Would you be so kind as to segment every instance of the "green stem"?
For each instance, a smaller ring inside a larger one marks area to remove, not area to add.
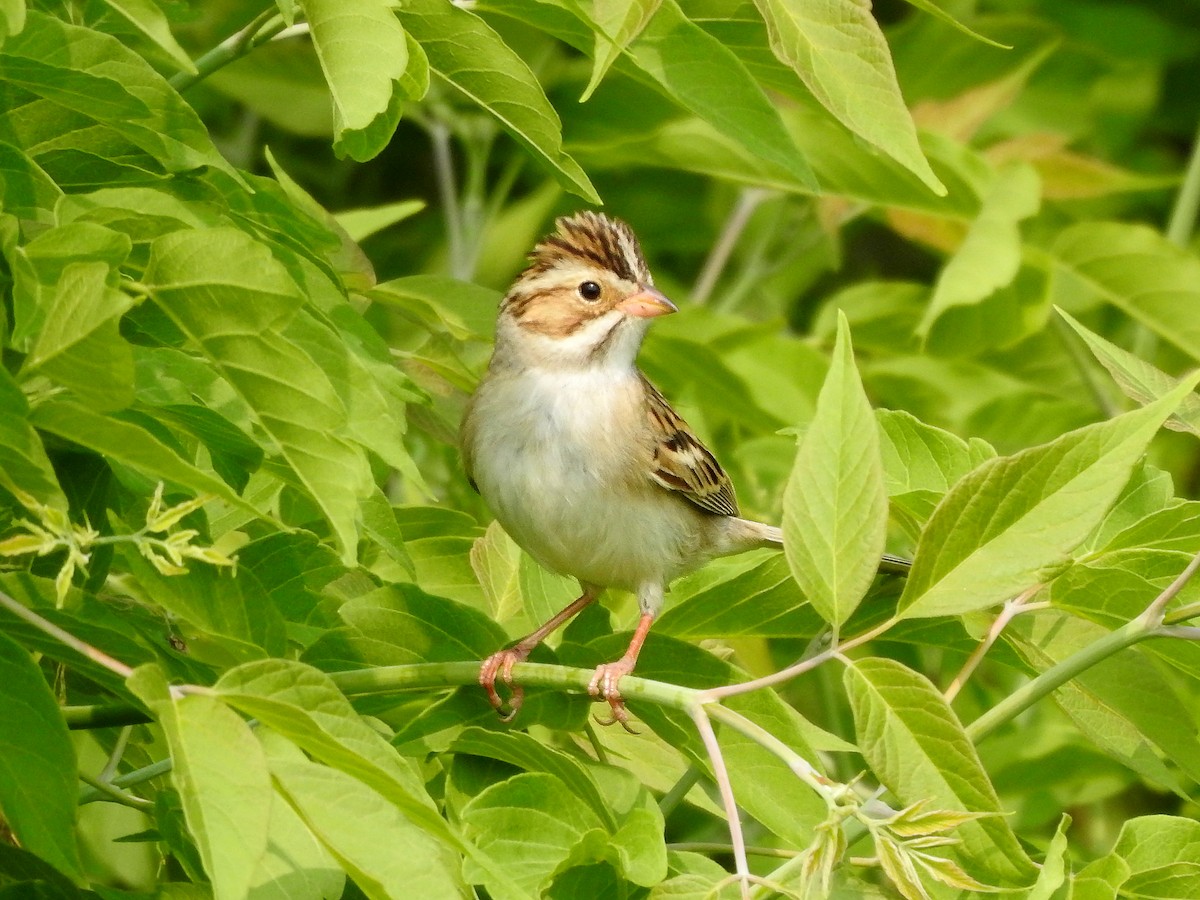
[[[1112,655],[1156,633],[1158,627],[1140,617],[1113,631],[1048,669],[1009,695],[965,728],[966,735],[977,744],[1005,723],[1009,722],[1038,701],[1078,675]]]
[[[1181,607],[1166,614],[1164,620],[1164,625],[1176,625],[1190,620],[1200,615],[1200,602],[1198,602]]]
[[[112,787],[127,787],[143,783],[166,774],[172,770],[172,762],[170,758],[166,758],[139,769],[114,778],[107,782]],[[80,805],[105,799],[108,793],[94,786],[90,790],[82,792],[78,801]]]
[[[700,781],[702,774],[700,767],[692,763],[683,773],[677,781],[662,798],[658,805],[664,818],[670,815],[691,789]]]
[[[736,712],[716,703],[705,704],[704,709],[711,718],[736,730],[760,745],[784,762],[795,775],[822,797],[831,809],[837,806],[838,798],[834,782],[818,771],[813,765],[768,731]]]
[[[149,723],[154,720],[150,715],[138,707],[122,704],[99,704],[93,705],[63,707],[61,711],[69,729],[84,730]]]
[[[152,809],[155,805],[150,801],[137,797],[116,787],[113,783],[98,779],[81,772],[77,774],[79,779],[89,785],[99,796],[95,799],[106,799],[135,809],[144,810]]]
[[[667,844],[667,849],[683,852],[712,853],[720,853],[727,854],[732,853],[732,845],[716,842],[680,842]],[[799,856],[801,852],[779,848],[747,846],[745,851],[749,855],[787,859],[791,859]]]
[[[192,73],[184,72],[175,74],[168,81],[179,93],[184,91],[283,31],[286,26],[273,5],[256,17],[244,28],[198,58],[195,62],[196,72]]]
[[[18,602],[4,592],[0,592],[0,605],[16,616],[84,656],[115,673],[122,678],[128,678],[132,672],[131,668],[98,649],[81,640]]]
[[[707,302],[738,241],[749,222],[753,213],[769,194],[767,190],[755,187],[743,189],[728,217],[716,242],[713,246],[692,291],[691,299],[697,306]]]
[[[1200,210],[1200,130],[1198,130],[1183,181],[1179,191],[1167,225],[1166,236],[1172,243],[1185,248],[1189,243],[1196,224],[1197,215]]]

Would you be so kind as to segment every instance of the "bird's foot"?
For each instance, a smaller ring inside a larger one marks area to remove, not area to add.
[[[513,683],[512,669],[515,664],[522,662],[529,656],[530,650],[519,646],[514,648],[501,650],[488,657],[481,665],[478,681],[487,693],[489,701],[499,714],[502,722],[510,722],[522,706],[524,694],[524,688]],[[495,686],[497,674],[510,691],[507,714],[503,711],[504,703]]]
[[[634,667],[635,661],[624,657],[620,660],[598,666],[588,687],[589,694],[595,698],[602,699],[610,703],[611,715],[606,719],[594,717],[597,723],[607,727],[619,722],[626,731],[632,734],[639,733],[628,724],[629,714],[619,690],[619,682],[622,677],[631,673]]]

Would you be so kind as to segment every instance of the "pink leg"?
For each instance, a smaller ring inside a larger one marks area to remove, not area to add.
[[[513,684],[512,669],[515,664],[526,660],[534,648],[556,629],[592,603],[600,593],[600,589],[585,585],[583,594],[537,629],[523,638],[511,648],[500,650],[483,661],[478,679],[480,684],[486,691],[491,704],[499,713],[504,703],[495,688],[497,673],[512,692],[508,714],[500,716],[503,722],[511,721],[523,704],[524,688]]]
[[[588,688],[590,695],[607,700],[611,708],[611,717],[607,720],[596,719],[601,725],[609,725],[618,722],[629,732],[636,733],[628,724],[628,714],[619,690],[619,679],[633,671],[639,654],[655,618],[652,613],[643,613],[626,652],[619,660],[598,666]]]

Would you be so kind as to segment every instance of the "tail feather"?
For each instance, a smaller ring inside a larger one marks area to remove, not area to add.
[[[782,530],[778,527],[744,519],[735,519],[736,527],[732,530],[729,553],[740,552],[748,549],[769,548],[781,549],[784,543]],[[898,575],[906,575],[912,567],[912,561],[899,556],[886,553],[882,555],[878,569],[882,573]]]

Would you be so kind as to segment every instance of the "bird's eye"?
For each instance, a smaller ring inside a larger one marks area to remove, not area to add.
[[[602,289],[599,284],[593,281],[585,281],[578,286],[578,293],[585,301],[594,302],[599,299],[602,293]]]

